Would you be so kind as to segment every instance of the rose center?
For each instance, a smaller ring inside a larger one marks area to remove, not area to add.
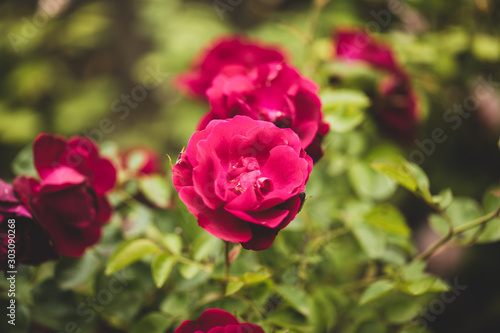
[[[261,197],[274,189],[272,182],[269,178],[262,177],[259,164],[256,158],[252,157],[240,157],[239,160],[231,164],[227,174],[227,189],[234,191],[236,194],[240,194],[250,189],[254,189]]]

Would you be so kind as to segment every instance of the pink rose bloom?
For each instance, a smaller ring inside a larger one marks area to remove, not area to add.
[[[186,204],[189,210],[198,220],[199,225],[213,235],[223,240],[241,244],[245,249],[260,250],[268,248],[274,240],[278,232],[289,224],[296,215],[303,201],[305,186],[312,168],[312,160],[301,147],[300,139],[292,130],[279,128],[270,122],[254,120],[248,117],[238,116],[230,119],[211,121],[205,129],[194,133],[189,142],[185,152],[181,153],[177,162],[173,169],[173,181],[182,201]]]
[[[51,239],[47,232],[39,223],[35,221],[32,215],[27,208],[14,191],[13,187],[0,179],[0,270],[15,270],[19,264],[38,265],[49,260],[56,259],[58,256],[54,247]],[[15,261],[8,261],[9,249],[15,250]],[[11,224],[15,228],[10,228]]]
[[[419,120],[418,109],[418,99],[412,87],[410,79],[405,73],[397,73],[385,77],[379,86],[380,93],[383,97],[376,105],[378,112],[377,116],[379,120],[381,128],[387,135],[398,141],[412,141],[415,137],[417,129],[417,125]]]
[[[201,314],[197,320],[186,320],[176,329],[174,333],[265,333],[261,327],[257,325],[249,323],[241,323],[231,314],[220,309],[208,309]]]
[[[25,204],[37,218],[50,235],[59,254],[75,257],[81,257],[86,249],[99,241],[102,233],[102,227],[111,217],[112,209],[105,195],[114,186],[116,178],[116,170],[109,160],[101,157],[95,144],[87,138],[74,137],[67,141],[64,137],[56,135],[40,134],[35,141],[33,146],[34,154],[34,163],[42,181],[22,176],[14,179],[14,188]]]
[[[238,65],[250,69],[258,65],[276,61],[280,62],[284,60],[284,56],[280,50],[276,47],[264,46],[255,41],[247,39],[241,36],[229,36],[219,40],[210,48],[202,53],[195,62],[192,69],[178,76],[176,80],[176,86],[190,95],[199,98],[205,98],[205,92],[210,86],[213,78],[222,71],[226,71],[230,72],[233,65]]]
[[[284,63],[274,62],[260,65],[248,72],[243,66],[238,69],[235,67],[231,73],[222,73],[215,77],[211,86],[207,91],[207,96],[212,108],[199,123],[198,129],[204,129],[211,120],[231,118],[237,115],[244,115],[254,119],[269,121],[281,128],[290,128],[299,135],[302,147],[312,158],[314,162],[318,161],[323,155],[321,143],[330,126],[322,120],[321,102],[317,94],[319,89],[314,82],[301,76],[296,69]]]
[[[388,46],[378,41],[363,31],[359,30],[337,30],[334,35],[334,40],[336,44],[335,53],[336,56],[345,60],[352,60],[363,61],[373,66],[390,71],[395,71],[399,69],[394,56],[392,49]]]

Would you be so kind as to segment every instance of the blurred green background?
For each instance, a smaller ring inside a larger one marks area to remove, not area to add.
[[[144,144],[163,154],[176,155],[189,139],[199,118],[206,110],[206,105],[185,98],[172,87],[171,83],[176,74],[186,69],[200,50],[214,38],[223,34],[238,32],[269,42],[280,44],[288,51],[294,65],[302,67],[307,56],[300,33],[308,29],[311,1],[263,0],[221,1],[227,5],[225,12],[214,7],[215,1],[146,0],[96,1],[42,0],[38,1],[1,1],[0,9],[0,178],[11,179],[14,175],[10,165],[21,150],[26,149],[39,132],[46,131],[67,135],[89,135],[98,142],[115,141],[122,148]],[[497,142],[500,131],[500,65],[500,3],[490,0],[405,1],[405,10],[397,16],[386,11],[393,1],[371,0],[332,0],[321,14],[313,47],[319,60],[326,63],[332,55],[331,34],[336,27],[356,25],[364,29],[371,22],[380,28],[381,38],[390,43],[409,72],[420,95],[425,116],[419,134],[419,140],[429,139],[434,128],[443,128],[450,139],[438,145],[422,166],[429,173],[434,192],[450,186],[456,196],[465,195],[480,199],[488,185],[499,183],[500,159]],[[500,319],[488,316],[489,309],[500,309],[498,256],[500,245],[477,245],[447,277],[460,276],[460,282],[469,286],[469,290],[431,323],[437,332],[498,332]],[[491,81],[492,95],[454,129],[442,119],[445,112],[474,94],[479,77]],[[402,204],[404,213],[415,228],[424,220],[429,210],[409,196]],[[325,73],[311,73],[316,81],[329,82]],[[419,147],[413,143],[403,148],[407,155]]]

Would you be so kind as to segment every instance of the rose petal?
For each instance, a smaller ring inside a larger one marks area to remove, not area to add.
[[[52,192],[61,190],[72,186],[84,184],[86,181],[86,177],[74,169],[65,166],[61,166],[54,169],[49,173],[48,172],[42,182],[41,192]]]
[[[222,207],[215,211],[205,211],[199,214],[198,219],[198,224],[207,231],[213,235],[223,240],[236,243],[245,242],[251,239],[252,235],[250,228],[250,224],[225,211]]]
[[[271,179],[272,179],[275,189],[280,189],[291,193],[302,192],[305,188],[305,178],[308,174],[307,169],[307,161],[299,157],[292,147],[284,146],[279,146],[274,148],[270,152],[270,156],[265,165],[261,169],[262,175]]]
[[[273,229],[262,226],[255,224],[251,224],[250,229],[251,227],[252,233],[252,237],[249,241],[241,243],[242,247],[248,250],[260,251],[269,248],[272,244],[279,231],[278,229]]]
[[[93,163],[92,167],[94,176],[93,181],[93,186],[97,194],[103,194],[107,192],[113,188],[116,182],[117,171],[114,166],[109,160],[104,158],[100,158]]]
[[[53,135],[46,133],[41,133],[35,140],[33,145],[34,159],[34,163],[35,167],[39,174],[42,179],[46,177],[54,168],[60,165],[59,161],[61,157],[65,150],[66,144],[65,138],[59,135]]]
[[[203,332],[208,332],[212,328],[220,326],[222,327],[228,325],[236,325],[240,322],[231,314],[225,311],[218,309],[208,309],[201,314],[198,319],[194,320],[187,320],[182,323],[175,331],[175,333],[195,333],[200,331]]]
[[[235,216],[243,220],[253,223],[271,228],[275,228],[280,225],[289,214],[289,211],[277,209],[271,209],[263,211],[255,212],[248,212],[236,209],[230,209],[226,207],[226,210]]]

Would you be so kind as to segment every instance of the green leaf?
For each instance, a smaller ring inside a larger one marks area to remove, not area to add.
[[[370,101],[368,97],[363,93],[359,91],[355,90],[341,89],[336,90],[327,90],[321,94],[321,99],[324,111],[326,113],[339,107],[344,106],[349,106],[361,108],[366,108],[370,105]]]
[[[130,209],[124,221],[124,226],[123,228],[126,238],[138,237],[144,234],[146,230],[151,223],[152,219],[152,210],[148,207],[139,203],[135,203],[130,205]]]
[[[57,262],[55,270],[55,276],[60,287],[64,290],[71,289],[81,285],[93,277],[99,268],[100,264],[99,258],[94,253],[87,251],[83,257],[78,259],[74,258],[64,257]]]
[[[411,295],[420,295],[429,292],[439,291],[443,289],[447,289],[447,286],[441,281],[437,278],[429,274],[424,271],[426,267],[426,262],[422,261],[417,261],[409,264],[401,269],[401,276],[403,280],[400,286],[403,291]]]
[[[180,235],[176,234],[168,234],[163,237],[163,243],[167,249],[171,251],[172,253],[177,255],[181,254],[183,245],[182,239]]]
[[[161,302],[160,306],[160,310],[164,313],[168,314],[172,316],[177,316],[182,314],[188,310],[189,304],[189,298],[186,292],[170,292],[172,293],[167,293],[167,297]]]
[[[403,165],[407,168],[417,182],[417,186],[420,193],[423,197],[425,199],[428,201],[432,201],[432,196],[429,189],[430,187],[429,179],[428,178],[424,171],[417,165],[413,163],[406,161],[402,161]]]
[[[262,271],[254,272],[246,272],[243,276],[242,278],[246,285],[249,285],[258,284],[265,281],[270,280],[268,279],[272,276],[269,272],[265,270],[260,270]]]
[[[500,240],[500,218],[496,218],[487,222],[485,226],[483,231],[478,239],[478,243],[484,243],[495,242]],[[484,196],[483,201],[483,205],[485,213],[490,213],[496,210],[500,205],[500,187],[495,187],[488,190]]]
[[[410,235],[410,230],[406,223],[404,216],[400,212],[397,208],[390,204],[383,204],[373,208],[369,213],[365,215],[366,221],[371,225],[388,233],[409,237]]]
[[[200,270],[200,268],[198,265],[194,264],[182,263],[179,268],[179,271],[183,277],[189,280],[190,280],[196,276]]]
[[[293,309],[287,308],[278,308],[271,313],[267,318],[268,322],[281,327],[289,330],[280,330],[276,333],[289,333],[306,332],[308,331],[305,320],[299,316],[297,314]]]
[[[435,292],[446,292],[450,290],[450,288],[448,284],[441,280],[442,279],[437,278],[435,283],[434,283],[430,289],[430,291]]]
[[[244,282],[238,279],[239,280],[234,280],[229,282],[226,289],[226,294],[224,295],[228,296],[233,294],[239,291],[245,284]]]
[[[383,161],[377,162],[373,162],[371,165],[374,169],[382,173],[391,178],[404,187],[413,193],[420,195],[424,199],[429,202],[432,202],[432,196],[429,189],[429,181],[427,176],[420,167],[401,158],[396,162],[387,162]]]
[[[482,215],[482,210],[478,203],[473,198],[457,197],[446,210],[446,212],[450,218],[454,228],[476,219]],[[440,215],[432,215],[430,221],[431,225],[435,231],[441,234],[446,234],[449,229],[448,224]],[[479,227],[476,227],[461,234],[454,237],[454,240],[461,243],[466,243],[470,241],[477,231]]]
[[[432,197],[432,201],[437,204],[444,210],[450,206],[453,200],[453,195],[451,189],[446,189],[442,191],[439,194]]]
[[[170,203],[170,187],[168,181],[161,175],[154,175],[150,176],[141,176],[139,179],[139,187],[146,198],[157,206],[161,208],[167,208]]]
[[[394,181],[370,168],[369,164],[359,161],[352,164],[348,169],[348,175],[350,183],[358,196],[362,198],[373,198],[378,200],[382,200],[387,198],[393,194],[397,187],[396,183]]]
[[[161,333],[165,332],[168,327],[173,323],[161,313],[154,312],[146,315],[139,320],[131,329],[131,333],[145,333],[143,332],[152,333]]]
[[[339,106],[333,113],[333,111],[328,114],[325,119],[329,124],[332,131],[340,133],[345,133],[351,131],[355,128],[362,123],[365,118],[365,113],[361,110],[357,108],[353,107],[345,106]]]
[[[490,61],[492,62],[497,61],[500,57],[500,43],[496,37],[491,35],[483,34],[475,34],[472,44],[472,51],[476,58],[486,61]]]
[[[131,264],[149,254],[155,253],[159,251],[158,247],[155,243],[150,240],[146,239],[136,239],[134,240],[130,240],[123,243],[118,246],[110,257],[105,271],[107,275],[113,274],[115,272]]]
[[[477,243],[490,243],[500,241],[500,218],[495,218],[495,219],[488,221],[484,227],[484,229],[481,234],[477,239]]]
[[[374,169],[389,177],[405,188],[412,192],[416,192],[417,188],[418,188],[418,184],[416,180],[406,167],[405,168],[402,164],[398,164],[386,162],[375,162],[371,164]]]
[[[370,258],[374,259],[381,258],[384,254],[387,242],[386,235],[382,230],[373,227],[373,226],[356,223],[353,227],[353,232],[356,238],[364,251]]]
[[[12,169],[13,173],[17,176],[22,175],[28,176],[37,177],[37,172],[34,166],[33,155],[32,144],[26,146],[17,154],[12,163]]]
[[[411,295],[421,295],[431,290],[431,289],[435,284],[437,280],[437,278],[430,276],[419,280],[411,281],[405,283],[401,286],[402,290]]]
[[[367,96],[360,92],[355,90],[348,90],[342,89],[340,90],[327,90],[322,93],[321,97],[323,109],[326,115],[325,119],[328,123],[329,121],[332,131],[343,133],[351,131],[365,119],[365,114],[364,109],[370,105],[370,101]]]
[[[366,289],[361,297],[359,304],[363,305],[380,298],[388,293],[395,288],[396,284],[392,281],[388,280],[380,280],[373,283]]]
[[[152,262],[152,274],[156,284],[157,288],[162,287],[165,282],[170,274],[176,262],[176,259],[170,255],[165,253],[157,255]]]
[[[418,280],[424,278],[428,276],[429,275],[423,271],[425,270],[427,263],[424,261],[415,261],[406,266],[401,268],[401,273],[403,280],[408,281],[413,281]]]
[[[385,316],[390,323],[395,324],[403,324],[408,322],[418,316],[421,310],[421,306],[412,298],[408,299],[400,300],[389,305],[385,310]]]
[[[147,163],[148,155],[144,150],[138,149],[130,152],[127,157],[126,162],[126,168],[131,171],[138,172],[141,167]]]
[[[276,291],[296,310],[300,313],[307,317],[311,314],[310,302],[308,298],[306,294],[303,290],[295,288],[295,287],[287,285],[282,285],[284,286],[277,287]]]
[[[313,296],[313,302],[314,310],[311,317],[313,323],[315,328],[315,332],[331,332],[335,326],[337,321],[337,310],[333,301],[327,296],[322,288],[316,291]]]
[[[199,261],[203,260],[211,254],[218,253],[216,251],[219,247],[220,243],[219,239],[207,233],[202,233],[198,236],[197,236],[193,242],[193,256],[194,260]]]

